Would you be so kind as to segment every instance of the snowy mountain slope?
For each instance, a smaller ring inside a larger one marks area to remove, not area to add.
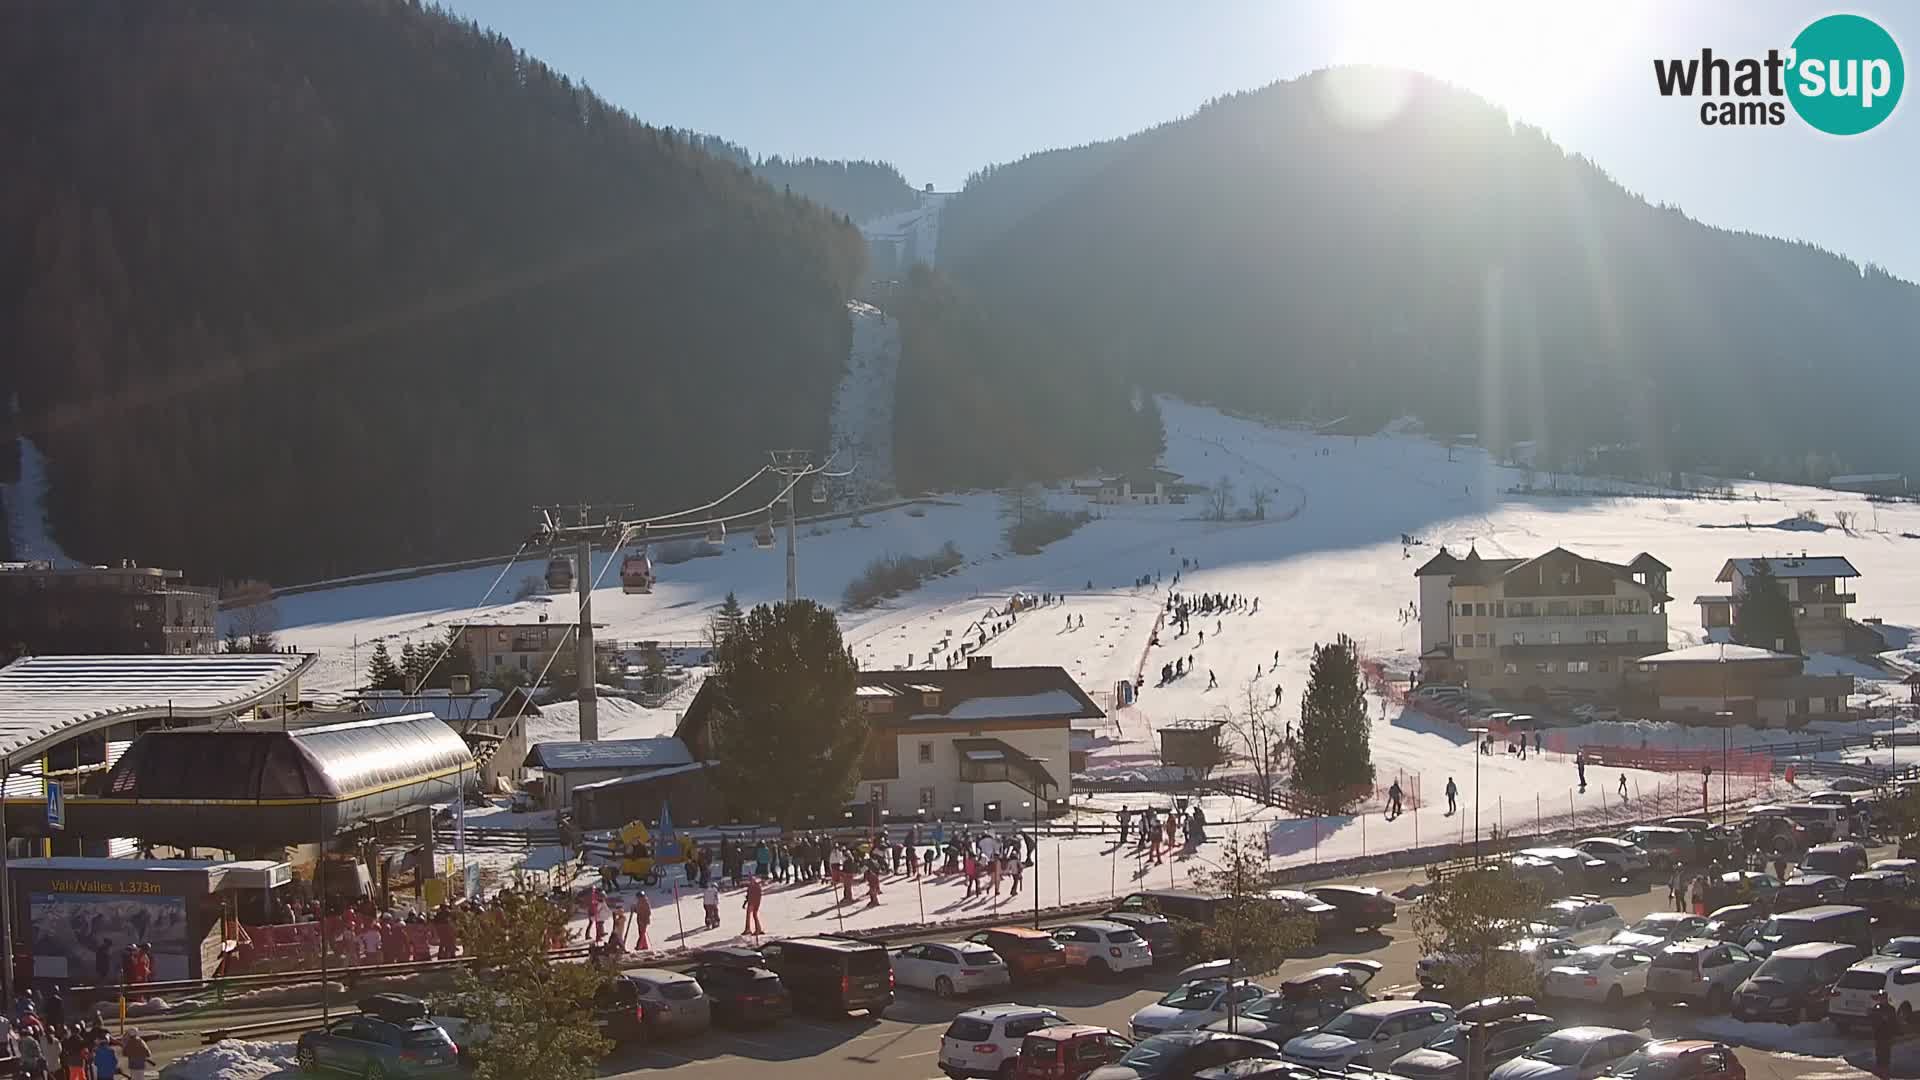
[[[4,505],[6,513],[4,525],[14,559],[22,561],[46,560],[59,565],[74,565],[48,530],[44,499],[47,488],[45,458],[31,440],[21,436],[18,440],[19,478],[16,482],[0,484],[0,504]]]
[[[873,258],[872,271],[875,277],[901,273],[917,262],[933,265],[937,259],[942,208],[954,193],[919,192],[919,206],[862,222],[858,227],[868,242]]]
[[[854,300],[847,305],[854,332],[846,371],[835,396],[830,421],[830,446],[836,469],[854,467],[854,475],[834,482],[835,502],[859,504],[887,501],[894,497],[893,452],[894,404],[900,355],[899,322],[871,305]]]
[[[1861,571],[1859,613],[1884,617],[1897,648],[1920,621],[1920,541],[1920,508],[1881,506],[1878,531],[1809,533],[1745,525],[1786,520],[1807,509],[1830,522],[1836,509],[1874,516],[1859,497],[1807,488],[1743,489],[1739,502],[1551,498],[1504,495],[1517,473],[1416,437],[1345,437],[1269,427],[1164,398],[1168,467],[1199,483],[1227,476],[1242,494],[1255,486],[1274,490],[1266,522],[1199,521],[1200,504],[1094,508],[1103,516],[1036,556],[1006,553],[996,495],[958,494],[933,507],[871,515],[863,529],[838,521],[800,539],[801,592],[830,602],[871,559],[889,553],[925,553],[951,538],[968,560],[959,570],[872,611],[842,613],[842,628],[863,667],[923,666],[936,646],[976,636],[1015,591],[1066,593],[1066,604],[1022,614],[983,649],[1000,664],[1061,664],[1097,696],[1145,670],[1148,684],[1139,702],[1104,725],[1095,768],[1150,765],[1152,729],[1170,720],[1212,715],[1243,700],[1247,683],[1263,698],[1281,686],[1284,715],[1295,715],[1313,645],[1345,633],[1397,671],[1413,665],[1419,634],[1399,613],[1415,594],[1412,571],[1442,543],[1499,555],[1533,554],[1558,544],[1595,557],[1623,560],[1644,549],[1671,565],[1670,638],[1676,647],[1701,638],[1691,596],[1711,590],[1713,576],[1728,556],[1811,551],[1848,556]],[[465,614],[498,571],[466,571],[410,581],[313,593],[281,600],[285,641],[325,652],[312,681],[342,687],[353,677],[342,650],[376,636],[424,635]],[[745,605],[777,600],[783,591],[783,560],[733,536],[724,555],[663,568],[654,594],[625,596],[600,557],[593,613],[604,634],[627,640],[698,638],[708,615],[731,588]],[[1476,758],[1452,726],[1394,709],[1374,729],[1373,754],[1382,779],[1420,774],[1427,800],[1436,801],[1448,775],[1467,788]],[[1193,634],[1147,647],[1182,556],[1199,563],[1182,574],[1181,591],[1237,593],[1260,599],[1260,612],[1194,620]],[[1570,764],[1480,759],[1490,799],[1569,801]],[[485,608],[483,618],[568,618],[571,597],[542,597]],[[1615,725],[1581,734],[1669,745],[1682,738],[1670,728]],[[1161,665],[1191,654],[1196,675],[1156,688]],[[1578,798],[1602,805],[1616,779],[1611,773]],[[1674,780],[1648,773],[1629,782],[1649,792]],[[529,562],[508,575],[503,592],[541,568]],[[1132,587],[1136,577],[1156,574],[1159,589]],[[1402,532],[1420,542],[1403,551]]]

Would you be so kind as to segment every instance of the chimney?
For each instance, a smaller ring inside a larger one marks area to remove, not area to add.
[[[968,657],[967,670],[988,670],[992,668],[992,657],[988,655],[977,655]]]
[[[455,695],[465,695],[471,693],[471,676],[467,674],[455,674],[450,676],[450,694]]]

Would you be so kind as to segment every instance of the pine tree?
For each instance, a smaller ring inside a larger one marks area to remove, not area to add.
[[[1774,574],[1768,560],[1761,558],[1753,560],[1752,573],[1746,576],[1745,587],[1732,631],[1733,640],[1740,644],[1797,654],[1801,652],[1801,645],[1783,584]]]
[[[1318,812],[1331,813],[1352,803],[1360,786],[1372,784],[1374,774],[1369,745],[1370,728],[1354,643],[1343,634],[1333,643],[1316,645],[1311,665],[1308,686],[1301,703],[1301,714],[1291,784]]]
[[[726,595],[722,604],[709,622],[709,642],[717,648],[724,645],[729,636],[739,629],[743,621],[743,612],[734,592],[730,590]]]
[[[374,647],[367,671],[367,688],[373,690],[398,690],[404,688],[403,674],[396,665],[384,642],[377,642]]]
[[[430,648],[418,648],[409,640],[403,646],[400,662],[400,667],[404,680],[404,689],[416,690],[420,688],[422,679],[427,672],[427,666],[433,661],[434,651]]]
[[[455,626],[448,629],[443,643],[444,653],[439,662],[426,676],[424,687],[438,689],[450,689],[455,675],[468,675],[472,686],[475,682],[475,666],[472,655],[467,646],[463,627]],[[427,662],[431,663],[436,651],[430,648],[421,650],[427,654]]]
[[[751,820],[796,823],[807,813],[834,820],[854,789],[868,727],[854,703],[857,668],[831,610],[805,599],[793,603],[756,606],[726,640],[712,678],[719,693],[711,722],[715,757],[722,763],[716,779],[734,811]]]

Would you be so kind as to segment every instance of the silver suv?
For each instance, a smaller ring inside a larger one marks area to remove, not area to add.
[[[1751,975],[1762,961],[1735,944],[1696,938],[1671,943],[1656,954],[1648,973],[1647,999],[1655,1009],[1680,1002],[1703,1006],[1710,1012],[1723,1012],[1728,1008],[1739,985]]]

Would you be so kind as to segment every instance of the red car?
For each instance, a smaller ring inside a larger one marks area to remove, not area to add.
[[[1025,982],[1054,979],[1064,974],[1069,966],[1064,946],[1047,932],[1024,927],[997,927],[971,934],[966,941],[988,946],[1000,955],[1006,964],[1012,981]]]
[[[1089,1025],[1067,1024],[1040,1029],[1027,1035],[1021,1045],[1014,1074],[1015,1080],[1079,1080],[1094,1069],[1116,1061],[1132,1047],[1132,1041],[1109,1029]]]

